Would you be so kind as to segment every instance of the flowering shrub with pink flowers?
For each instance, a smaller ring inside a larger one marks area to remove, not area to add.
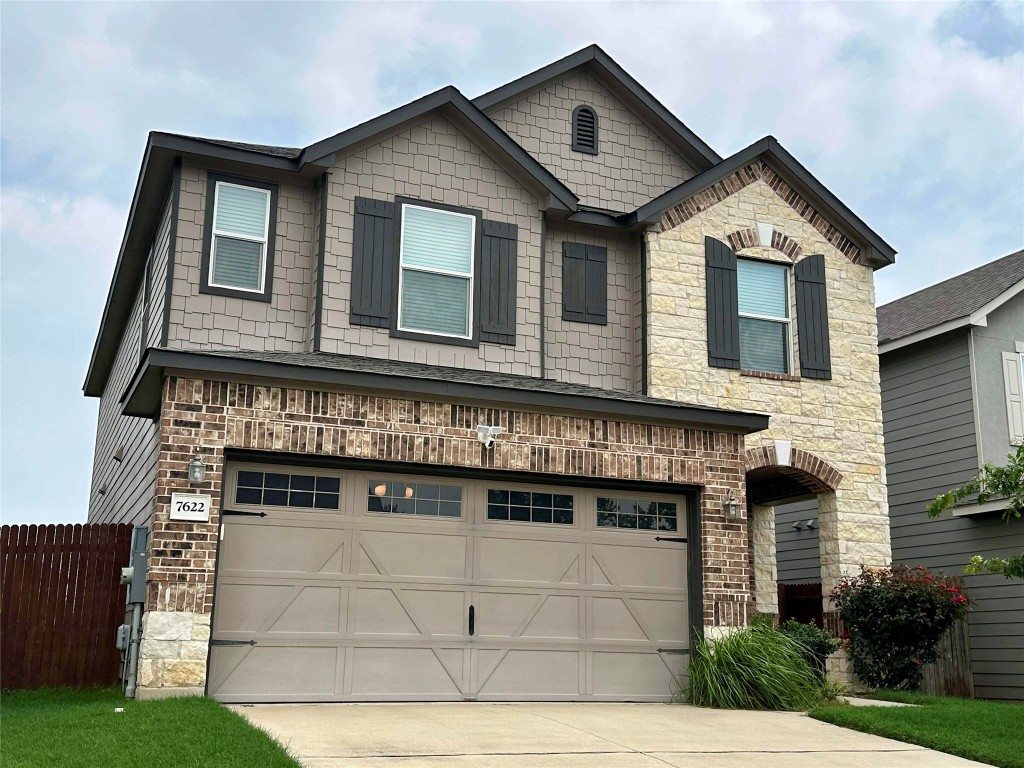
[[[858,576],[842,581],[831,594],[830,599],[838,611],[843,624],[842,645],[850,654],[856,674],[869,687],[878,689],[915,690],[920,684],[923,665],[935,660],[937,647],[944,633],[958,620],[964,617],[971,602],[957,578],[932,574],[926,568],[897,565],[886,569],[863,569]]]

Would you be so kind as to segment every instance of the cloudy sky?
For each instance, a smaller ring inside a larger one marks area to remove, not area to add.
[[[501,3],[258,3],[3,3],[2,7],[2,187],[0,201],[2,317],[2,401],[0,505],[4,522],[60,522],[85,520],[97,402],[82,397],[81,388],[130,203],[148,130],[295,146],[311,143],[449,83],[472,97],[596,41],[724,157],[770,133],[899,251],[898,263],[876,275],[881,303],[1024,247],[1024,4],[1018,2],[906,3],[615,4]]]

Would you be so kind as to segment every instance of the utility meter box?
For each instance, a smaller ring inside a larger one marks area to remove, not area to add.
[[[118,650],[125,651],[128,649],[130,634],[130,626],[127,624],[121,624],[116,631],[115,645]]]

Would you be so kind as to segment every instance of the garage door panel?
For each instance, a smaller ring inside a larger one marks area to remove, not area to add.
[[[563,639],[580,637],[580,597],[569,595],[540,595],[524,592],[480,591],[474,595],[473,600],[476,607],[476,621],[477,635],[483,638]]]
[[[580,652],[575,650],[531,650],[523,649],[497,650],[479,649],[478,654],[478,699],[511,697],[532,698],[544,698],[555,697],[576,698],[581,695],[580,674]]]
[[[663,643],[674,643],[685,644],[688,633],[688,606],[685,599],[657,599],[635,596],[628,601],[632,611],[649,634],[649,639]]]
[[[600,640],[625,640],[646,641],[650,639],[623,599],[619,597],[593,597],[591,611],[593,630],[593,638]]]
[[[465,632],[466,597],[464,592],[451,590],[397,589],[390,588],[362,587],[355,590],[356,597],[353,632],[358,635],[373,634],[462,636]]]
[[[220,673],[210,678],[210,690],[220,698],[240,696],[266,700],[270,697],[314,697],[337,694],[338,662],[340,654],[336,647],[271,646],[260,644],[255,646],[213,646],[212,651],[212,667]]]
[[[574,541],[547,541],[532,539],[490,537],[485,535],[479,539],[478,570],[480,580],[511,583],[522,582],[553,584],[580,584],[579,564],[580,544]],[[533,534],[539,536],[539,531]]]
[[[467,543],[465,535],[451,534],[432,534],[416,530],[412,531],[364,531],[360,538],[357,572],[361,574],[456,579],[466,578],[466,549]]]
[[[628,588],[653,588],[677,590],[685,589],[686,579],[686,557],[685,548],[670,545],[654,546],[636,546],[605,544],[595,544],[590,548],[595,570],[595,583],[608,583],[613,586]],[[596,573],[601,573],[602,579],[596,580]]]
[[[654,652],[594,652],[592,656],[593,695],[630,699],[644,699],[652,697],[668,698],[680,690],[679,671],[673,665],[679,664],[677,656],[672,656],[673,661],[666,661],[667,656]]]
[[[356,697],[378,697],[386,699],[391,696],[407,697],[413,696],[461,698],[466,692],[463,657],[466,651],[459,649],[450,649],[378,647],[356,647],[353,653],[352,684],[351,694]]]
[[[345,569],[344,546],[351,535],[351,531],[301,527],[291,527],[286,523],[264,522],[236,522],[231,518],[227,518],[231,534],[226,533],[221,544],[220,559],[229,565],[221,574],[242,576],[248,571],[270,571],[278,573],[343,573]]]

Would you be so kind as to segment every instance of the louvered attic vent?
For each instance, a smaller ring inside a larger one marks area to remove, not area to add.
[[[572,123],[572,150],[575,151],[594,155],[598,154],[598,128],[596,114],[592,108],[581,105],[574,109]]]

